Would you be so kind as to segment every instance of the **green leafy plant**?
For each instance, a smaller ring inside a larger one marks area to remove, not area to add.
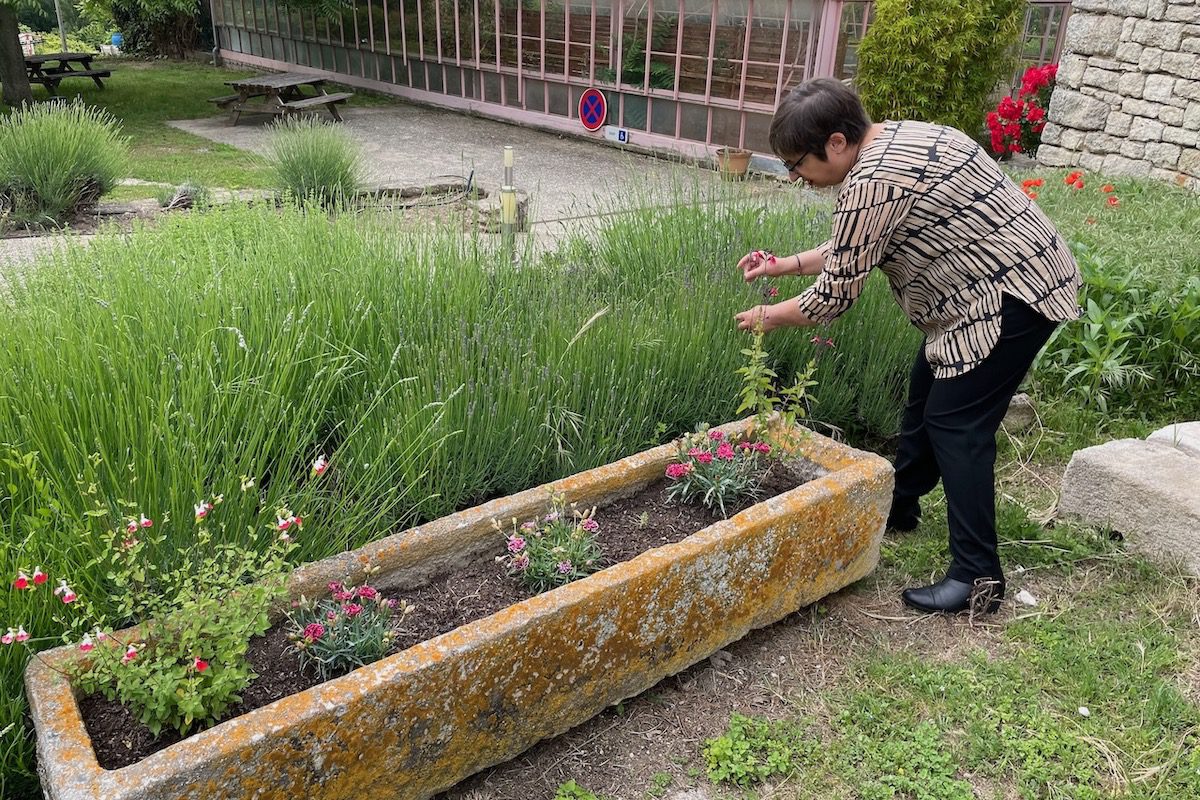
[[[599,796],[577,783],[573,778],[558,786],[553,800],[603,800]]]
[[[80,525],[99,524],[100,555],[87,566],[106,576],[112,598],[106,603],[78,595],[66,578],[59,577],[52,596],[63,605],[55,620],[67,631],[63,641],[74,642],[86,657],[71,667],[71,676],[82,693],[98,693],[129,706],[156,736],[166,726],[185,734],[194,725],[214,722],[255,676],[244,656],[251,638],[268,630],[268,609],[282,597],[293,538],[303,522],[284,507],[275,510],[275,522],[263,521],[264,532],[250,548],[221,542],[213,534],[212,512],[225,502],[220,494],[196,504],[194,540],[172,554],[164,553],[162,527],[137,510],[137,504],[119,499],[114,510],[101,497],[91,475],[79,477],[82,491],[90,506]],[[39,566],[21,569],[12,587],[18,591],[38,591],[55,583]],[[23,643],[29,639],[21,625],[10,639]],[[133,621],[140,626],[118,634],[116,629]],[[124,520],[113,525],[113,514],[120,513]],[[96,456],[91,463],[94,469],[102,462]],[[243,492],[254,483],[243,481]]]
[[[374,587],[366,584],[356,587],[332,581],[328,586],[330,597],[316,602],[302,597],[288,615],[288,635],[303,667],[314,671],[324,681],[380,659],[388,653],[404,620],[414,609],[406,602],[386,598]]]
[[[113,189],[126,167],[128,140],[122,136],[116,119],[106,112],[77,102],[68,104],[40,104],[16,110],[0,120],[0,209],[7,209],[11,220],[18,224],[36,226],[62,224],[78,211]]]
[[[196,49],[199,44],[199,17],[197,0],[82,0],[80,6],[89,18],[111,21],[113,28],[123,34],[122,52],[146,57],[169,56],[182,59],[188,51]]]
[[[859,46],[856,85],[869,114],[875,119],[915,119],[951,125],[973,136],[981,132],[989,96],[1012,71],[1026,3],[1022,0],[933,0],[879,0],[875,3],[872,22]]]
[[[707,764],[709,779],[713,782],[728,782],[745,788],[775,775],[787,775],[795,769],[795,759],[805,751],[800,730],[793,723],[769,721],[734,713],[731,718],[728,730],[720,736],[707,741],[703,749],[703,755]]]
[[[281,191],[300,201],[310,200],[329,206],[349,202],[361,188],[363,180],[363,167],[361,153],[357,144],[343,128],[308,116],[289,118],[275,124],[269,142],[270,153],[269,160]]]
[[[768,366],[768,354],[763,345],[764,333],[760,325],[754,328],[751,346],[740,351],[746,358],[746,363],[736,371],[742,378],[741,401],[736,413],[751,411],[755,414],[756,436],[776,444],[779,454],[793,445],[794,428],[797,421],[806,417],[809,405],[816,400],[808,390],[818,384],[813,378],[817,368],[816,359],[810,359],[804,370],[798,373],[792,385],[776,390],[775,381],[779,375]],[[818,348],[833,346],[833,340],[814,336],[813,341]],[[779,413],[778,426],[772,426],[772,415]]]
[[[662,772],[658,772],[653,775],[651,779],[651,783],[646,792],[647,796],[654,798],[663,797],[673,781],[673,777],[670,773]]]
[[[493,527],[505,537],[506,554],[498,559],[510,576],[517,578],[530,592],[539,593],[587,576],[600,569],[601,551],[595,539],[600,525],[594,518],[595,508],[580,511],[574,503],[567,505],[562,494],[552,494],[547,515],[518,524],[515,518],[510,521],[511,533],[507,533],[499,520],[492,520]]]
[[[678,442],[675,460],[666,467],[666,477],[672,481],[667,490],[667,499],[687,503],[699,500],[708,508],[719,511],[724,518],[728,516],[728,506],[741,499],[756,496],[764,471],[760,463],[760,457],[772,452],[770,445],[763,442],[728,441],[722,431],[703,426],[696,432],[682,437]]]
[[[1106,413],[1115,402],[1127,407],[1158,408],[1179,408],[1186,413],[1197,408],[1195,394],[1189,389],[1200,376],[1200,277],[1192,276],[1172,289],[1161,289],[1141,275],[1117,269],[1086,247],[1076,244],[1074,250],[1084,279],[1082,320],[1059,326],[1039,358],[1035,368],[1040,378],[1082,402]],[[1156,389],[1151,394],[1142,390],[1152,384]]]

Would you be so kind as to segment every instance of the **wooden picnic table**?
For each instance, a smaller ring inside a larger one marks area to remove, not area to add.
[[[209,101],[232,111],[231,124],[236,125],[242,112],[268,113],[282,116],[324,106],[336,121],[343,121],[336,107],[354,95],[348,92],[328,93],[324,87],[324,78],[306,73],[277,73],[224,82],[237,92],[226,96],[211,98]],[[312,93],[306,92],[303,88],[311,88]],[[262,102],[251,102],[261,98]]]
[[[30,83],[42,83],[51,95],[55,95],[59,84],[66,78],[91,78],[99,88],[103,89],[104,85],[101,79],[111,76],[111,69],[97,70],[92,68],[92,62],[96,57],[95,53],[72,52],[60,52],[24,57],[27,72]]]

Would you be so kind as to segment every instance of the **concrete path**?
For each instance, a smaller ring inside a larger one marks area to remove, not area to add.
[[[603,144],[444,110],[399,103],[380,107],[344,109],[345,125],[362,147],[371,185],[393,187],[423,184],[442,176],[468,177],[490,194],[498,191],[503,179],[503,146],[515,147],[515,185],[529,193],[532,230],[545,245],[578,227],[582,220],[599,212],[670,198],[667,188],[672,182],[717,181],[719,176],[712,170],[624,151]],[[270,116],[245,114],[236,127],[230,126],[225,115],[169,123],[175,127],[210,140],[265,155],[268,151]],[[10,266],[29,262],[56,246],[64,237],[50,236],[24,239],[0,239],[0,275],[10,271]],[[754,166],[771,169],[769,160]],[[71,237],[85,242],[91,237]]]
[[[592,212],[617,201],[633,185],[665,183],[672,179],[701,174],[703,180],[716,179],[713,172],[627,152],[604,145],[439,109],[399,104],[383,107],[345,109],[345,125],[362,147],[371,185],[392,187],[421,184],[438,177],[455,176],[466,178],[474,172],[474,183],[490,193],[498,191],[503,181],[503,146],[514,146],[516,185],[530,194],[533,220],[544,222]],[[224,116],[170,123],[178,128],[202,137],[264,155],[268,154],[269,116],[245,114],[237,126],[229,126]]]
[[[23,265],[30,263],[70,241],[86,244],[92,240],[93,235],[50,235],[44,236],[0,239],[0,280],[7,274],[11,274]]]

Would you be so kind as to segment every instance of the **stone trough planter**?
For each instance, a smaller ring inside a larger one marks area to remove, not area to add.
[[[701,660],[731,642],[863,577],[876,566],[892,484],[892,468],[885,460],[812,433],[800,445],[799,454],[823,475],[673,544],[661,546],[574,583],[524,601],[346,675],[221,724],[123,768],[106,772],[98,766],[69,683],[35,658],[26,673],[44,791],[51,800],[160,800],[186,798],[425,798],[486,767],[508,760],[542,739],[557,735]],[[373,582],[414,586],[475,559],[495,557],[502,546],[491,519],[527,518],[543,512],[549,487],[586,506],[630,495],[661,476],[675,449],[668,444],[571,477],[457,513],[296,571],[290,588],[294,596],[316,594],[329,580],[359,581],[367,567],[379,567]],[[80,656],[74,648],[60,648],[43,655],[58,666]],[[750,420],[722,426],[730,434],[748,430]]]

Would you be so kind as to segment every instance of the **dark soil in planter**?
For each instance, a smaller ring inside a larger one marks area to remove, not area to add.
[[[531,596],[493,561],[482,561],[463,570],[438,579],[425,586],[401,592],[390,592],[385,581],[378,584],[384,595],[406,600],[416,606],[395,646],[395,653],[526,599]],[[665,544],[677,542],[720,519],[701,505],[668,504],[665,500],[666,479],[654,483],[634,495],[603,507],[595,516],[602,526],[598,535],[607,566],[632,559],[643,552]],[[156,738],[128,707],[97,694],[79,698],[81,714],[101,768],[118,770],[186,738],[169,729]],[[222,722],[320,684],[320,679],[302,672],[283,627],[278,624],[263,636],[252,640],[247,657],[258,676],[243,693],[242,702],[226,711]],[[732,508],[729,515],[816,478],[818,472],[797,471],[774,462],[763,482],[758,500],[750,499]],[[497,535],[497,555],[502,541]]]

